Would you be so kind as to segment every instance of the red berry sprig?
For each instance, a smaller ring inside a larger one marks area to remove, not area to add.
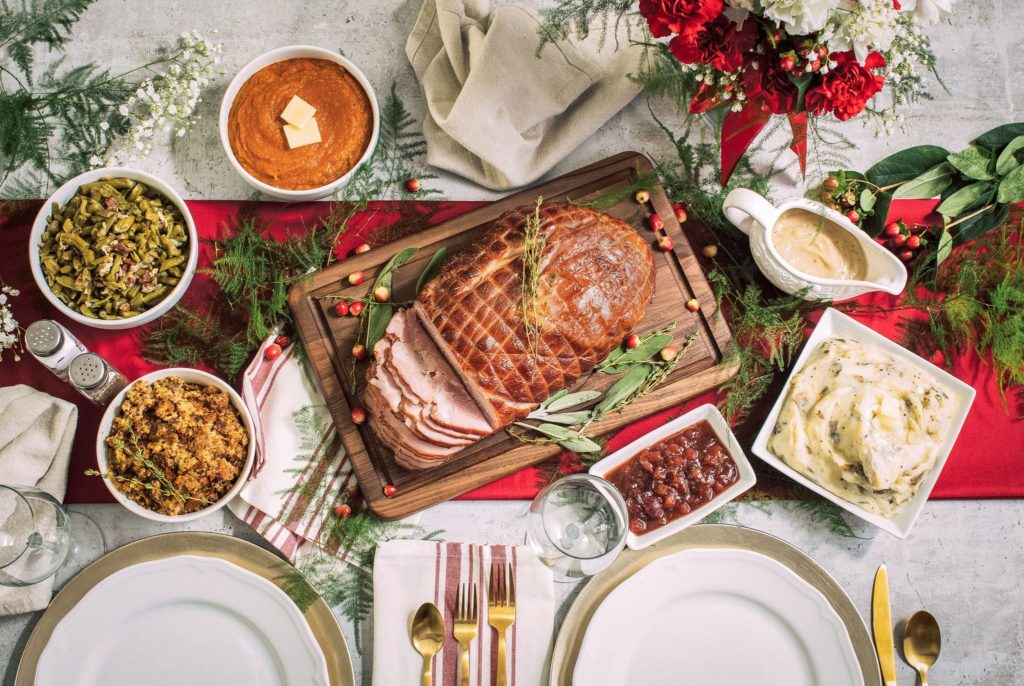
[[[930,241],[926,235],[928,227],[921,225],[908,226],[902,219],[886,225],[882,236],[877,237],[876,241],[894,253],[901,260],[907,262],[912,261],[921,249],[928,245]]]

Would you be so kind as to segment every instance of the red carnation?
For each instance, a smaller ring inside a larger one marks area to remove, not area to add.
[[[716,19],[705,26],[705,30],[689,39],[681,35],[674,37],[668,46],[673,55],[681,62],[689,64],[695,63],[708,64],[720,71],[729,72],[737,70],[742,66],[744,53],[748,52],[753,48],[757,35],[757,25],[752,21],[744,21],[742,28],[724,15],[719,15]]]
[[[798,92],[789,75],[780,65],[778,56],[764,59],[759,59],[756,63],[759,68],[754,68],[755,63],[751,63],[744,71],[741,77],[745,95],[748,100],[759,100],[774,114],[785,114],[794,111]]]
[[[678,34],[692,40],[704,29],[706,24],[720,15],[723,9],[723,0],[640,0],[639,11],[646,19],[654,37],[660,38],[674,34]]]
[[[807,91],[805,98],[805,105],[808,111],[816,115],[830,112],[843,122],[859,114],[865,107],[868,101],[884,87],[884,77],[870,70],[885,66],[884,57],[877,52],[869,53],[864,65],[858,63],[852,51],[830,55],[838,64],[821,78],[821,83]]]

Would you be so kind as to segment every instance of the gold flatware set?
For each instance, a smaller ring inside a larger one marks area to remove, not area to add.
[[[487,595],[487,617],[489,625],[497,632],[497,686],[507,686],[507,675],[505,634],[515,621],[516,607],[514,574],[509,564],[492,563]],[[460,647],[460,686],[468,686],[470,682],[469,652],[472,641],[478,638],[479,613],[477,585],[463,582],[459,586],[453,618],[452,634]],[[417,612],[412,624],[411,635],[413,646],[423,658],[422,686],[431,686],[431,660],[443,647],[446,631],[444,616],[433,603],[424,603]]]
[[[895,645],[891,616],[890,599],[887,570],[884,564],[877,569],[874,583],[872,602],[872,625],[882,678],[885,686],[896,686]],[[905,625],[903,643],[904,659],[919,672],[921,686],[928,686],[927,671],[937,660],[941,645],[941,635],[937,620],[927,611],[921,610],[913,614]]]

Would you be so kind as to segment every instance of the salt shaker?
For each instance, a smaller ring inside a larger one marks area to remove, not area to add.
[[[86,352],[75,357],[68,368],[69,382],[74,387],[83,395],[97,405],[104,406],[128,384],[126,378],[96,353]]]
[[[65,382],[69,381],[68,368],[75,357],[87,352],[87,348],[69,331],[58,323],[51,320],[43,319],[34,322],[28,326],[25,332],[25,344],[27,349],[40,363]]]

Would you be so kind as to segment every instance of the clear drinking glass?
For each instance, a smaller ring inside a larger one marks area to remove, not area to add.
[[[557,581],[571,581],[596,574],[609,566],[623,548],[628,527],[628,512],[622,496],[614,486],[602,478],[587,474],[574,474],[551,483],[536,496],[531,505],[527,525],[527,541],[540,560],[552,570]]]
[[[0,485],[0,586],[28,586],[53,576],[69,556],[73,546],[68,513],[59,502],[49,494],[36,488],[20,486],[16,487]]]

